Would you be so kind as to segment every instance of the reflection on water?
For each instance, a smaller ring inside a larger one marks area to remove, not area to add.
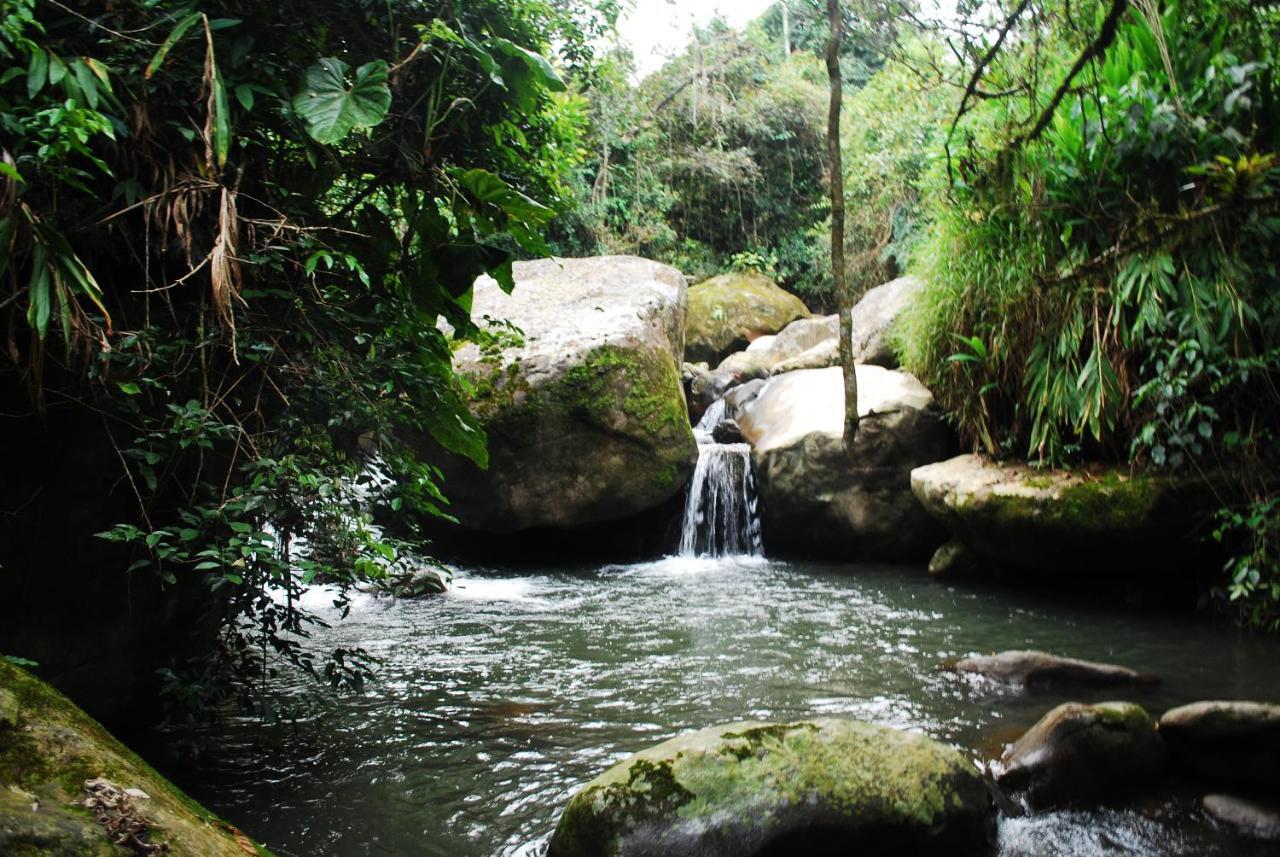
[[[437,599],[398,602],[361,596],[348,617],[318,638],[318,645],[360,645],[383,660],[379,681],[363,695],[322,702],[321,713],[298,728],[236,720],[215,737],[216,767],[175,775],[196,797],[284,855],[438,854],[453,857],[536,854],[571,793],[618,758],[684,730],[741,719],[792,719],[820,714],[850,716],[921,731],[946,741],[994,751],[1064,697],[1047,694],[1027,696],[959,679],[937,669],[941,661],[971,653],[1030,647],[1123,664],[1164,677],[1162,686],[1122,692],[1155,713],[1192,699],[1274,697],[1280,672],[1280,645],[1175,616],[1061,603],[1050,596],[932,581],[919,570],[786,564],[759,559],[672,558],[639,565],[540,571],[458,570],[453,592]],[[1002,822],[1001,853],[1007,855],[1207,854],[1207,828],[1194,812],[1172,799],[1147,808],[1058,814]],[[311,689],[291,677],[278,688],[295,701],[310,699]],[[1084,702],[1118,694],[1113,690],[1075,694]]]

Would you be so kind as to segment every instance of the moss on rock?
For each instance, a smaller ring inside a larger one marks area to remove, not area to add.
[[[917,854],[954,853],[984,841],[989,831],[989,798],[978,774],[959,752],[921,736],[850,720],[821,719],[787,724],[749,723],[732,724],[679,736],[622,761],[589,784],[569,802],[549,846],[552,857],[580,857],[623,854],[720,855],[746,857],[822,831],[855,851],[858,841],[884,847],[896,845]]]
[[[246,846],[253,847],[247,838],[176,788],[60,693],[34,676],[0,660],[0,694],[8,694],[16,703],[15,725],[0,731],[0,854],[120,855],[128,852],[113,845],[83,805],[85,781],[102,777],[126,789],[140,789],[150,797],[133,801],[139,815],[148,821],[150,842],[168,844],[174,853],[204,857],[244,857]]]
[[[690,362],[704,361],[714,366],[731,353],[742,349],[757,336],[776,333],[795,320],[809,316],[808,309],[800,299],[780,288],[768,277],[754,273],[731,273],[717,276],[689,288],[689,305],[685,341],[685,359]]]

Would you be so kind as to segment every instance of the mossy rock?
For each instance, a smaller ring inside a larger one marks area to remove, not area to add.
[[[1280,790],[1280,703],[1260,701],[1230,700],[1211,700],[1191,703],[1169,710],[1159,720],[1159,730],[1169,748],[1174,761],[1181,770],[1217,783]]]
[[[200,857],[243,857],[246,853],[268,854],[235,829],[182,793],[60,693],[27,672],[0,659],[0,699],[10,698],[15,716],[0,727],[0,854],[22,857],[38,855],[66,855],[70,857],[100,857],[131,854],[129,849],[112,843],[105,829],[84,806],[86,781],[102,777],[123,789],[137,789],[150,797],[137,796],[130,801],[136,817],[146,823],[146,842],[169,845],[170,853]]]
[[[800,299],[780,288],[768,277],[755,273],[731,273],[717,276],[689,288],[688,321],[685,339],[685,360],[692,362],[704,361],[714,366],[733,352],[743,350],[757,336],[777,333],[794,320],[809,317],[809,311]]]
[[[1209,498],[1198,496],[1205,491],[1190,479],[1103,466],[1068,470],[1041,470],[1020,462],[998,462],[971,453],[914,469],[911,474],[911,489],[924,508],[959,540],[990,566],[1027,572],[1136,577],[1145,574],[1165,574],[1171,569],[1203,562],[1204,554],[1188,542],[1198,515],[1203,518]]]
[[[749,857],[768,854],[902,853],[915,855],[979,853],[988,846],[993,824],[989,795],[975,767],[959,751],[919,735],[856,721],[827,718],[780,724],[750,722],[714,727],[674,738],[619,762],[575,795],[564,811],[549,846],[549,857],[683,857]]]
[[[515,290],[509,295],[489,278],[480,278],[474,290],[473,315],[506,319],[523,331],[520,340],[487,354],[468,344],[454,354],[454,367],[475,388],[469,406],[486,433],[490,464],[485,470],[426,445],[422,454],[442,469],[449,510],[472,533],[514,534],[534,530],[564,530],[628,519],[661,506],[681,491],[697,457],[680,371],[687,296],[683,278],[674,268],[632,256],[521,262],[514,265]]]
[[[1105,702],[1089,705],[1071,702],[1055,707],[1008,749],[993,767],[999,786],[1018,794],[1028,806],[1036,810],[1067,806],[1085,806],[1123,793],[1155,786],[1166,765],[1166,751],[1151,718],[1142,706],[1129,702]]]

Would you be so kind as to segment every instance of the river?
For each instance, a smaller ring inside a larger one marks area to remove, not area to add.
[[[909,729],[986,753],[1012,739],[1052,706],[1067,699],[1131,698],[1157,716],[1168,707],[1201,698],[1270,698],[1280,687],[1280,643],[1186,615],[1107,605],[1107,597],[1068,598],[999,585],[934,581],[918,568],[786,563],[759,558],[673,559],[626,566],[459,570],[452,593],[415,602],[360,596],[348,617],[316,637],[318,646],[360,645],[382,659],[378,681],[358,696],[327,697],[293,674],[279,678],[277,692],[305,716],[296,724],[232,718],[209,737],[214,763],[174,775],[195,797],[282,855],[538,855],[567,797],[612,762],[681,731],[742,719],[786,720],[821,714],[855,717]],[[1006,857],[1058,855],[1185,855],[1249,853],[1216,836],[1191,808],[1195,795],[1170,793],[1131,807],[1001,820],[999,852]],[[1094,693],[1019,693],[957,677],[938,668],[947,658],[1011,648],[1033,648],[1122,664],[1161,676],[1159,687]],[[322,609],[327,596],[318,589],[308,597]]]

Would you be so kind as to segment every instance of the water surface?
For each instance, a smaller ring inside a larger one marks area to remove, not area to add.
[[[840,715],[911,729],[982,752],[995,752],[1066,695],[1014,693],[937,669],[948,658],[1012,648],[1040,648],[1073,656],[1117,662],[1164,678],[1158,688],[1073,694],[1070,699],[1132,698],[1154,713],[1197,698],[1275,698],[1280,682],[1280,645],[1188,616],[1105,606],[1106,597],[1064,603],[1063,596],[929,580],[921,569],[781,563],[757,558],[702,560],[679,558],[632,566],[510,571],[460,568],[454,592],[435,599],[403,602],[364,596],[317,644],[362,646],[383,660],[379,680],[362,695],[328,701],[306,721],[292,726],[231,720],[213,740],[217,764],[175,776],[198,798],[282,855],[530,855],[539,853],[567,797],[613,761],[679,732],[734,720]],[[1241,854],[1245,846],[1220,838],[1192,807],[1195,795],[1180,795],[1129,807],[1001,821],[1002,855]],[[306,684],[290,676],[277,690],[300,705],[315,695]]]

